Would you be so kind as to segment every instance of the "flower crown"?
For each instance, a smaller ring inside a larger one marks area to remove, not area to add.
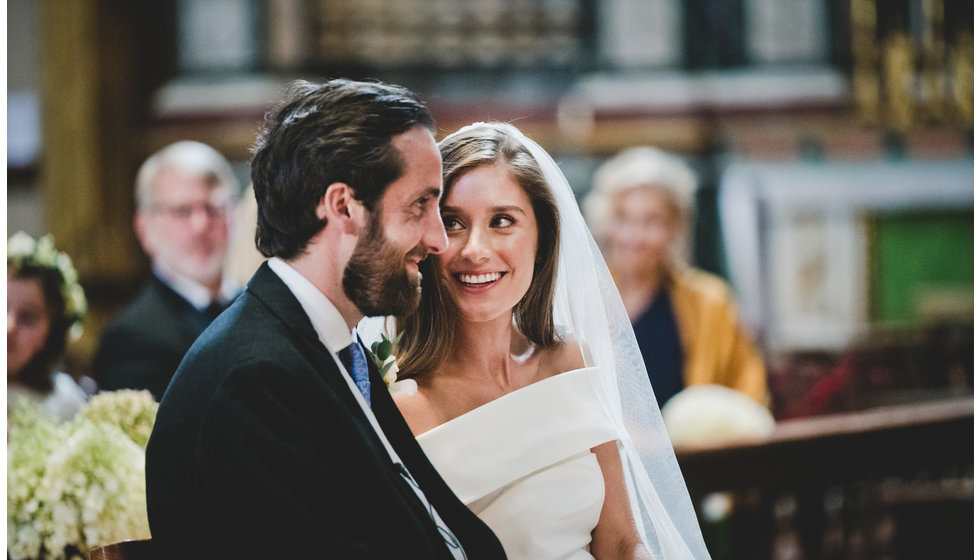
[[[31,236],[21,231],[8,238],[7,245],[7,266],[21,267],[30,266],[56,270],[60,277],[60,289],[64,302],[63,316],[69,326],[71,338],[76,339],[80,336],[82,328],[81,322],[87,308],[87,302],[82,288],[78,281],[78,275],[68,255],[56,250],[53,238],[49,233],[35,241]]]

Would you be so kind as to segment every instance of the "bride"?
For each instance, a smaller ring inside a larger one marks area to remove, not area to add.
[[[417,392],[395,395],[397,404],[430,460],[457,495],[495,531],[511,559],[708,558],[693,509],[664,428],[629,321],[608,271],[583,220],[569,185],[551,157],[511,125],[476,123],[449,136],[441,142],[445,191],[441,210],[449,241],[448,251],[423,261],[422,303],[416,314],[395,321],[402,334],[397,351],[401,377],[417,382]]]

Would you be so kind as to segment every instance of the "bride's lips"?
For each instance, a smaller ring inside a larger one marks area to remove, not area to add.
[[[457,283],[467,288],[476,289],[489,287],[497,283],[506,273],[504,272],[464,272],[451,274]]]

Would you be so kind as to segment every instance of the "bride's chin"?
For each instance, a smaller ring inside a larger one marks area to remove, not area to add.
[[[508,319],[508,324],[513,311],[512,308],[507,308],[503,305],[493,305],[492,308],[485,306],[477,308],[469,307],[465,303],[458,300],[453,300],[459,312],[459,316],[463,321],[473,323],[484,323],[496,320],[506,315]]]

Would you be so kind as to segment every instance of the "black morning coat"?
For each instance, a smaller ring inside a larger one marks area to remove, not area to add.
[[[195,307],[153,274],[136,297],[103,332],[93,363],[93,372],[101,390],[134,389],[150,390],[156,400],[160,400],[186,352],[214,317]]]
[[[146,453],[146,484],[148,513],[154,548],[161,558],[241,558],[435,559],[450,558],[449,552],[419,500],[400,476],[382,444],[360,408],[329,351],[323,346],[301,304],[268,265],[264,263],[252,278],[245,293],[206,330],[189,351],[164,396]],[[457,499],[424,455],[393,402],[374,365],[370,363],[373,412],[391,444],[472,560],[506,558],[501,546],[491,530]]]

